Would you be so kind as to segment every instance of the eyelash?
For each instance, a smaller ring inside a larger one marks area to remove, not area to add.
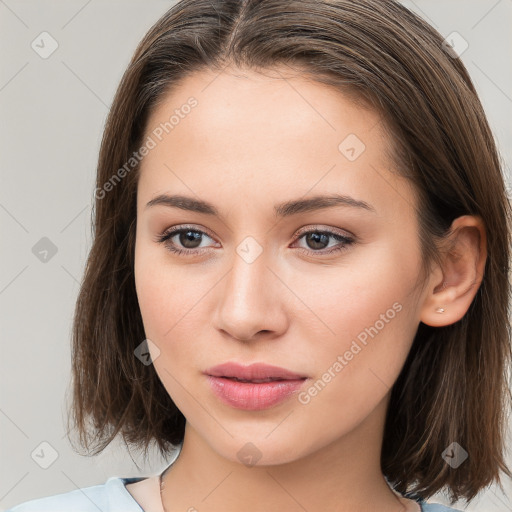
[[[177,255],[192,256],[198,255],[204,252],[208,248],[194,249],[183,249],[177,248],[172,244],[167,242],[174,236],[181,233],[190,231],[204,235],[205,235],[213,239],[208,233],[190,226],[179,226],[166,231],[157,237],[156,242],[164,244],[169,251]],[[314,233],[327,235],[342,243],[343,244],[329,250],[320,250],[316,251],[303,248],[298,248],[303,252],[310,255],[312,254],[317,255],[330,255],[347,250],[349,246],[353,244],[354,240],[330,230],[312,229],[298,233],[297,241],[307,234]]]

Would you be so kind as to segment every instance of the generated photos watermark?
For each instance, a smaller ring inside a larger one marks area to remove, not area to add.
[[[322,375],[319,379],[307,389],[298,394],[298,400],[301,404],[306,405],[310,403],[312,398],[318,395],[354,358],[358,354],[366,347],[369,341],[369,337],[372,339],[380,333],[385,327],[402,309],[402,304],[396,302],[384,313],[379,315],[379,319],[375,321],[373,325],[362,330],[352,342],[348,350],[338,356],[331,366]]]
[[[134,151],[132,155],[123,166],[118,169],[102,186],[95,189],[95,198],[102,199],[128,174],[137,167],[144,157],[162,141],[165,135],[170,133],[185,117],[189,115],[193,108],[197,106],[198,102],[196,98],[190,97],[186,103],[175,109],[173,114],[169,118],[169,120],[161,123],[148,135],[145,141],[137,151]]]

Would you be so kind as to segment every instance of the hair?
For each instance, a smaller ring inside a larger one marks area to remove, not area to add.
[[[114,173],[124,167],[142,143],[149,117],[171,90],[192,73],[209,70],[221,73],[225,68],[267,70],[282,65],[315,82],[330,86],[379,112],[389,135],[396,170],[411,183],[420,203],[417,210],[423,272],[418,282],[424,282],[432,263],[441,261],[441,242],[447,238],[453,220],[462,215],[478,215],[484,222],[487,240],[487,257],[483,279],[465,316],[456,323],[436,328],[420,322],[409,354],[392,390],[386,418],[381,456],[382,473],[398,492],[426,498],[447,487],[453,502],[463,496],[470,502],[481,489],[500,479],[500,470],[512,477],[504,459],[507,413],[510,405],[509,372],[511,357],[510,330],[508,318],[509,295],[510,207],[498,151],[475,88],[462,61],[443,49],[443,37],[421,18],[393,0],[182,0],[169,9],[150,29],[139,44],[121,80],[107,119],[99,154],[93,220],[93,240],[76,304],[72,336],[73,403],[70,410],[83,447],[96,456],[120,433],[125,443],[140,448],[155,443],[164,456],[183,442],[185,418],[169,396],[152,365],[140,364],[133,351],[146,339],[134,283],[134,259],[138,165],[112,184]],[[470,454],[467,460],[455,470],[445,463],[440,454],[455,440]]]

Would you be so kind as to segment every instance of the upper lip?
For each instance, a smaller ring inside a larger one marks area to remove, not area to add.
[[[226,377],[247,380],[255,380],[273,378],[273,379],[292,380],[308,378],[306,376],[295,373],[287,369],[263,363],[256,363],[246,366],[233,362],[227,362],[207,369],[205,373],[211,376],[220,377]]]

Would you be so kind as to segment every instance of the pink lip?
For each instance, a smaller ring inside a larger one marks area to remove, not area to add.
[[[262,363],[256,363],[246,366],[233,362],[228,362],[213,367],[206,370],[204,373],[216,377],[233,377],[245,380],[254,380],[271,378],[293,380],[306,378],[306,376],[295,373],[283,368]]]
[[[213,392],[225,403],[236,408],[247,410],[260,410],[268,408],[281,402],[302,387],[307,377],[279,367],[258,363],[247,366],[229,362],[208,369],[204,373],[208,376],[208,380]],[[267,379],[276,379],[268,382],[237,382],[234,378],[253,381],[259,381]]]

